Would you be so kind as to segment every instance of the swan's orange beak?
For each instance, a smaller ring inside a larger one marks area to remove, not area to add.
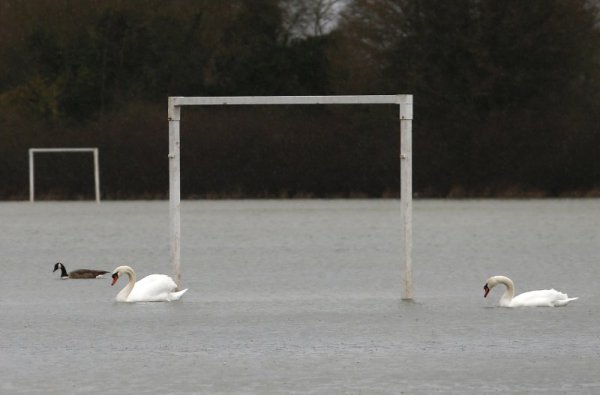
[[[487,297],[488,294],[490,290],[487,284],[487,282],[484,286],[484,298]]]
[[[117,273],[113,273],[115,274],[112,274],[112,279],[111,286],[112,286],[118,281],[119,277]]]

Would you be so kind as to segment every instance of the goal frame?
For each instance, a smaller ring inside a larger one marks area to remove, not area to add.
[[[169,194],[170,260],[174,272],[176,285],[181,289],[181,264],[180,260],[181,250],[181,221],[180,208],[181,204],[180,179],[180,132],[181,106],[241,106],[264,105],[313,105],[342,104],[355,105],[386,104],[399,105],[400,137],[400,191],[401,243],[403,268],[402,291],[402,299],[413,300],[412,263],[412,140],[413,96],[409,94],[403,95],[363,95],[341,96],[234,96],[212,97],[168,97],[169,144]]]
[[[34,202],[35,194],[34,158],[34,153],[48,153],[91,152],[93,153],[94,173],[95,200],[98,204],[100,201],[100,184],[99,161],[99,149],[94,147],[95,148],[31,148],[28,150],[29,154],[29,170],[30,202]]]

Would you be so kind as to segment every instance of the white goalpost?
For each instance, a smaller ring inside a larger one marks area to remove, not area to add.
[[[401,200],[400,211],[402,236],[400,241],[402,250],[403,276],[402,299],[411,300],[413,296],[412,271],[412,140],[413,95],[357,95],[355,96],[248,96],[226,97],[168,97],[169,139],[169,170],[170,230],[170,261],[173,268],[177,285],[181,288],[180,255],[181,251],[180,182],[180,123],[182,106],[223,106],[232,105],[236,106],[263,105],[316,105],[339,104],[365,105],[376,104],[399,105],[400,137],[400,194]]]
[[[29,174],[30,196],[30,202],[34,202],[35,194],[34,165],[34,153],[40,153],[83,152],[93,152],[94,174],[95,196],[95,200],[98,204],[100,201],[99,156],[98,148],[29,148]]]

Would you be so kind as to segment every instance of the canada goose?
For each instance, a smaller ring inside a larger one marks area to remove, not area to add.
[[[108,271],[87,269],[81,269],[73,271],[67,273],[65,266],[59,262],[54,265],[54,272],[59,269],[61,270],[61,279],[89,279],[102,278],[104,274],[109,273]]]

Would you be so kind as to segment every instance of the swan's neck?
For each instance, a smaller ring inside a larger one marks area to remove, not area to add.
[[[124,273],[128,275],[128,284],[117,294],[116,299],[118,301],[126,301],[129,295],[133,289],[136,281],[136,278],[135,273],[129,270],[125,270]]]
[[[506,289],[503,295],[500,300],[502,305],[502,301],[508,303],[513,299],[515,291],[514,283],[513,282],[510,278],[502,276],[498,276],[497,279],[498,283],[504,284],[506,287]]]

